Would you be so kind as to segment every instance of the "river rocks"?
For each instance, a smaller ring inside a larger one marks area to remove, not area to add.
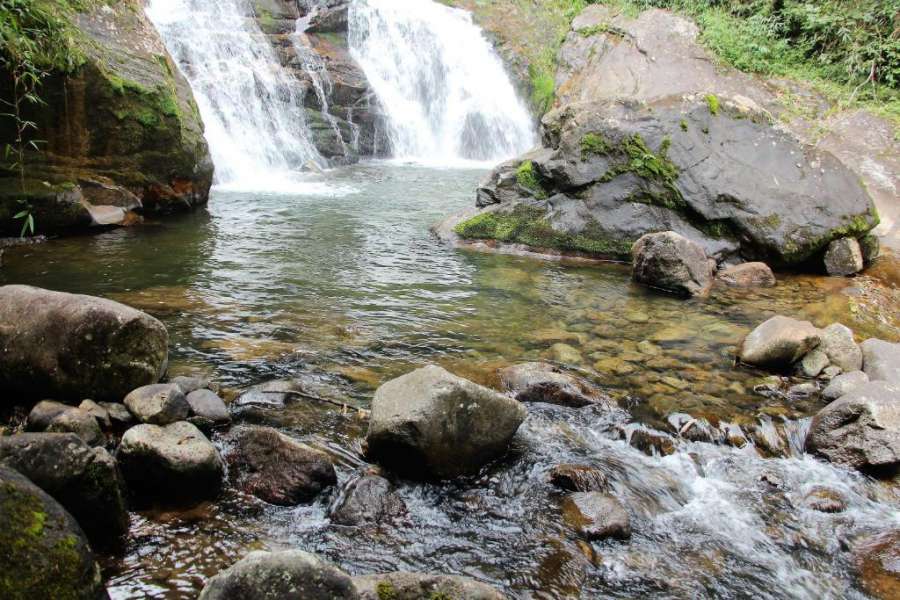
[[[113,428],[120,429],[132,425],[135,421],[134,417],[124,404],[115,402],[103,402],[99,405],[106,410]]]
[[[861,587],[870,596],[878,600],[892,600],[900,596],[900,529],[894,529],[865,538],[857,544],[854,550],[854,561]]]
[[[900,385],[881,381],[872,381],[857,387],[847,394],[823,408],[813,419],[806,441],[807,450],[823,456],[832,462],[861,469],[889,472],[900,465]]]
[[[157,425],[165,425],[186,419],[190,412],[190,407],[180,387],[174,384],[156,384],[141,387],[130,392],[124,399],[124,404],[139,422]]]
[[[690,296],[706,294],[712,282],[712,270],[708,259],[702,247],[681,235],[671,231],[644,235],[634,245],[632,251],[632,275],[634,280],[656,288]]]
[[[771,318],[755,328],[744,340],[740,349],[740,360],[747,364],[764,367],[776,368],[786,368],[802,358],[810,350],[819,345],[821,332],[807,321],[800,321],[779,315]]]
[[[188,420],[203,430],[207,431],[217,427],[227,426],[231,421],[231,417],[223,400],[214,392],[208,389],[197,389],[187,394],[186,400],[190,408],[190,416]]]
[[[64,412],[75,409],[74,407],[58,402],[50,400],[44,400],[37,403],[29,413],[26,422],[26,429],[29,431],[45,431],[49,426],[53,419]]]
[[[859,371],[862,367],[863,355],[860,347],[856,344],[852,331],[847,327],[839,323],[833,323],[821,331],[819,349],[827,355],[829,363],[838,367],[844,372]]]
[[[800,363],[800,370],[803,375],[811,378],[816,377],[830,364],[828,354],[817,348],[807,353],[802,359]]]
[[[127,533],[129,520],[124,495],[115,460],[103,448],[92,448],[72,433],[25,433],[6,437],[0,437],[0,461],[15,469],[56,499],[72,514],[95,546],[115,543]]]
[[[830,243],[824,256],[824,263],[826,271],[829,275],[838,276],[852,275],[862,270],[864,266],[863,256],[859,244],[855,238],[840,238]]]
[[[372,474],[365,474],[351,480],[344,486],[329,513],[332,523],[352,526],[378,523],[388,519],[402,515],[406,510],[405,505],[388,480],[380,476]]]
[[[501,369],[499,375],[502,385],[513,394],[519,402],[541,402],[576,408],[607,402],[596,388],[579,378],[564,372],[559,368],[549,363],[531,362],[511,366]]]
[[[555,343],[550,347],[549,352],[550,357],[556,362],[565,365],[572,365],[576,366],[583,363],[584,359],[580,352],[574,347],[568,344],[562,343]]]
[[[874,338],[870,338],[862,343],[860,347],[863,353],[863,369],[871,381],[882,380],[894,383],[900,383],[900,344],[888,342]]]
[[[725,268],[717,274],[716,280],[730,287],[748,288],[765,287],[772,287],[776,285],[776,279],[770,267],[762,262],[747,262]]]
[[[168,383],[177,385],[185,395],[187,395],[195,391],[203,389],[212,389],[210,381],[202,377],[182,376],[177,376],[170,379]]]
[[[657,455],[664,456],[673,454],[675,451],[675,441],[668,435],[642,427],[636,427],[628,433],[628,441],[630,445],[640,450],[644,453],[650,456]]]
[[[466,577],[405,572],[394,572],[385,574],[357,576],[353,578],[353,583],[358,591],[360,600],[418,600],[427,599],[442,600],[447,599],[484,600],[504,600],[505,596],[494,588]]]
[[[325,453],[290,438],[271,428],[261,427],[250,427],[240,430],[236,435],[234,451],[229,455],[229,462],[235,469],[240,486],[246,491],[271,504],[290,506],[310,501],[327,487],[336,484],[337,480],[332,461]]]
[[[94,446],[99,446],[105,443],[105,438],[96,419],[89,413],[79,408],[73,408],[73,409],[65,411],[53,418],[46,429],[47,432],[63,433],[70,432],[76,435],[89,445]]]
[[[627,539],[631,537],[631,528],[629,515],[623,506],[615,497],[605,494],[594,492],[577,492],[568,496],[563,503],[563,517],[567,524],[588,540],[600,540],[608,538]]]
[[[108,411],[97,403],[92,400],[86,399],[79,405],[78,409],[93,417],[102,430],[107,430],[111,429],[112,423]]]
[[[854,371],[838,375],[832,379],[822,393],[823,398],[829,400],[835,400],[851,392],[869,381],[868,375],[861,371]]]
[[[98,600],[106,596],[99,568],[95,561],[87,540],[77,522],[58,502],[16,471],[0,465],[0,574],[0,597],[9,600],[63,599],[84,600]]]
[[[357,600],[359,595],[350,576],[312,554],[298,550],[289,550],[278,552],[253,552],[209,580],[199,595],[199,600],[284,600],[291,598],[306,600]]]
[[[163,426],[143,424],[131,428],[124,434],[116,454],[121,470],[130,489],[139,501],[158,500],[165,503],[186,502],[216,497],[221,489],[224,470],[224,465],[216,449],[195,425],[183,421]]]
[[[167,365],[168,337],[166,329],[159,321],[146,314],[113,301],[95,297],[57,292],[23,285],[0,286],[0,389],[17,392],[22,399],[48,397],[78,400],[88,397],[98,400],[119,400],[136,387],[157,382]]]
[[[602,492],[608,489],[609,483],[605,474],[597,468],[584,465],[570,464],[561,464],[556,466],[550,471],[549,478],[553,485],[561,489],[576,492]]]
[[[411,476],[445,478],[474,473],[487,462],[502,455],[527,413],[523,406],[514,400],[452,374],[437,366],[429,365],[385,383],[375,393],[367,436],[367,454],[392,469]]]

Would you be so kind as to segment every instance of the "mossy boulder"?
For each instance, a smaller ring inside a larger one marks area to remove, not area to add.
[[[6,600],[32,600],[44,598],[58,600],[97,600],[108,597],[102,584],[100,571],[83,532],[72,516],[55,500],[19,473],[6,467],[0,466],[0,596]]]
[[[79,2],[36,0],[62,22],[70,59],[66,64],[48,65],[50,72],[38,91],[45,103],[26,106],[25,117],[36,123],[35,138],[43,141],[40,152],[29,152],[26,158],[26,183],[24,191],[15,173],[0,170],[0,233],[18,233],[19,222],[12,222],[9,216],[30,205],[38,232],[51,233],[85,226],[85,208],[95,205],[136,207],[136,201],[148,213],[167,213],[204,204],[207,200],[213,169],[199,112],[187,81],[182,77],[144,11],[141,0],[88,1]],[[0,139],[13,139],[13,121],[0,118]],[[7,99],[12,95],[5,72],[0,84],[0,98]]]

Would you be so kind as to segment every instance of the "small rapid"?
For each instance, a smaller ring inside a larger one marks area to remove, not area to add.
[[[473,21],[470,13],[431,1],[403,2],[395,0],[355,0],[350,7],[349,42],[352,55],[362,67],[388,117],[390,138],[396,158],[431,164],[451,164],[463,161],[502,161],[529,149],[536,140],[531,116],[518,96],[499,58]]]

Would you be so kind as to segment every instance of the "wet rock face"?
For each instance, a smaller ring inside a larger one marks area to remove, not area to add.
[[[622,539],[628,539],[631,535],[631,528],[629,515],[623,506],[615,497],[605,494],[593,492],[576,492],[566,498],[563,504],[563,517],[567,524],[588,540],[600,540],[609,538]]]
[[[602,492],[608,489],[609,483],[605,474],[600,470],[590,466],[570,464],[562,464],[554,467],[551,471],[549,477],[551,483],[561,489],[576,492]]]
[[[119,401],[134,388],[157,382],[167,366],[168,334],[162,323],[146,314],[116,302],[95,297],[50,291],[28,286],[10,285],[0,287],[0,390],[15,391],[22,400],[50,397],[80,401],[85,398]]]
[[[860,584],[864,591],[872,597],[879,600],[891,600],[900,596],[900,530],[892,530],[862,540],[854,550],[855,562]]]
[[[135,500],[141,503],[156,501],[166,504],[189,502],[216,497],[221,489],[224,470],[224,465],[216,449],[210,442],[194,425],[183,421],[164,426],[144,424],[133,427],[124,434],[116,454],[122,473]]]
[[[367,455],[393,470],[409,476],[440,479],[475,473],[485,464],[505,452],[513,436],[526,415],[525,408],[515,400],[452,374],[437,366],[429,365],[385,383],[375,393],[367,436]]]
[[[712,282],[712,267],[702,247],[677,233],[671,231],[644,235],[632,247],[632,275],[634,280],[652,287],[680,294],[691,296],[703,295],[707,292]]]
[[[406,507],[399,495],[395,492],[392,484],[386,479],[377,475],[366,474],[349,481],[347,485],[343,488],[329,515],[332,522],[341,525],[354,525],[374,524],[390,518],[399,516],[406,512]]]
[[[353,577],[353,583],[358,591],[360,600],[411,600],[430,599],[503,600],[505,596],[490,586],[465,577],[405,572],[395,572],[383,574]]]
[[[184,420],[190,412],[190,407],[180,387],[174,384],[155,384],[153,385],[143,386],[130,392],[125,398],[123,403],[139,422],[157,425],[165,425]]]
[[[301,598],[305,600],[356,600],[360,597],[350,577],[335,567],[324,562],[314,555],[298,550],[277,552],[253,552],[224,571],[211,578],[199,595],[199,600],[282,600],[288,598]]]
[[[521,402],[541,402],[576,408],[610,402],[593,386],[579,378],[564,372],[554,365],[547,363],[530,362],[504,368],[499,371],[501,383]]]
[[[235,442],[235,450],[228,457],[230,464],[234,467],[240,486],[250,493],[271,504],[290,506],[310,501],[326,488],[335,484],[337,480],[332,461],[325,453],[290,438],[271,428],[261,427],[247,427],[238,432]]]
[[[97,600],[106,596],[99,568],[96,563],[87,540],[75,519],[55,500],[19,473],[7,467],[0,466],[0,561],[0,597],[10,600],[31,600],[41,598],[50,598],[68,600]]]
[[[0,438],[0,462],[15,469],[56,499],[72,514],[95,546],[108,546],[114,544],[127,534],[129,521],[122,482],[119,477],[115,460],[103,448],[91,448],[75,435],[68,433],[27,433]]]
[[[850,392],[822,409],[813,419],[806,441],[806,449],[836,463],[861,469],[888,473],[900,467],[900,385],[881,381],[872,381],[856,387]]]
[[[800,321],[779,315],[769,319],[754,329],[744,340],[740,349],[740,360],[747,364],[778,369],[784,369],[798,361],[811,350],[819,345],[821,332],[807,321]]]

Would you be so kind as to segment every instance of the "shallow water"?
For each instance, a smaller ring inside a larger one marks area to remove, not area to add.
[[[427,226],[448,213],[470,205],[481,170],[442,170],[392,163],[371,163],[331,172],[293,195],[214,190],[208,211],[159,222],[6,251],[0,283],[22,283],[113,298],[151,312],[170,328],[172,373],[204,373],[233,389],[275,377],[300,376],[318,393],[364,408],[378,383],[426,362],[437,362],[462,375],[496,386],[496,368],[522,359],[559,359],[597,382],[630,413],[532,406],[509,457],[476,479],[441,485],[400,484],[410,514],[398,523],[367,530],[331,526],[324,515],[328,499],[292,509],[270,507],[230,490],[219,504],[184,513],[137,515],[126,557],[108,563],[113,597],[193,598],[204,579],[252,549],[297,546],[321,553],[356,574],[402,568],[467,574],[502,587],[518,597],[599,597],[832,598],[855,597],[848,550],[858,536],[900,525],[898,490],[800,455],[804,419],[822,406],[820,400],[754,392],[763,373],[733,367],[733,348],[750,328],[775,312],[809,319],[822,326],[838,319],[853,327],[843,280],[783,275],[774,290],[716,290],[709,299],[684,301],[632,285],[625,266],[570,264],[452,250],[430,236]],[[630,510],[636,535],[629,543],[580,544],[559,518],[560,497],[546,482],[546,470],[560,462],[586,462],[607,471],[616,494]],[[777,459],[763,459],[755,449],[685,442],[672,457],[649,457],[621,442],[618,428],[631,417],[661,428],[672,411],[737,423],[781,444]],[[366,423],[355,411],[301,403],[241,409],[239,421],[276,425],[333,453],[342,481],[364,465],[357,451]],[[844,494],[850,509],[836,515],[802,508],[802,497],[814,483],[828,485]],[[776,489],[759,479],[766,471],[784,482]]]

